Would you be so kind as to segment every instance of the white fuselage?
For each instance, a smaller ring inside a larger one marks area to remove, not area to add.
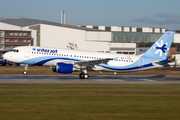
[[[107,64],[93,65],[92,69],[87,69],[89,70],[108,71],[118,71],[116,72],[133,71],[142,70],[159,67],[164,67],[162,66],[155,66],[151,65],[147,67],[142,67],[145,65],[144,60],[146,59],[141,59],[140,60],[141,56],[130,55],[118,54],[107,53],[95,52],[84,51],[72,50],[58,49],[50,48],[38,47],[28,46],[24,46],[22,47],[18,47],[14,49],[19,51],[12,51],[5,54],[4,53],[4,58],[7,60],[17,63],[33,65],[37,65],[42,66],[40,65],[49,66],[56,66],[56,64],[60,62],[65,63],[73,64],[79,61],[90,61],[103,59],[110,58],[116,58],[116,60],[110,60]],[[152,63],[148,63],[146,64],[150,64]]]

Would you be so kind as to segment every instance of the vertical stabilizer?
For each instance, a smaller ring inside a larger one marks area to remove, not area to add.
[[[158,60],[162,60],[166,59],[171,45],[175,32],[173,31],[169,31],[165,32],[152,46],[141,56],[143,57],[147,57],[154,58]]]

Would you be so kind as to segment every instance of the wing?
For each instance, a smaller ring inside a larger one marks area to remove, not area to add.
[[[92,68],[96,65],[103,64],[107,64],[107,62],[110,62],[108,61],[113,60],[113,58],[108,58],[104,59],[93,60],[79,61],[74,63],[76,68],[77,65],[77,67],[84,68]]]

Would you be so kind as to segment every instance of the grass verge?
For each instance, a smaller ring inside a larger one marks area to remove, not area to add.
[[[110,85],[102,84],[94,85],[68,84],[0,84],[0,120],[31,119],[40,119],[47,120],[52,119],[82,120],[86,119],[93,120],[93,119],[98,120],[116,120],[123,119],[127,120],[138,119],[154,119],[152,120],[161,119],[171,119],[175,120],[180,118],[180,85],[120,85]]]

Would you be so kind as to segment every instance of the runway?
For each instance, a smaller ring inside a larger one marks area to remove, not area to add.
[[[0,84],[41,84],[48,84],[46,83],[55,84],[180,84],[180,75],[93,75],[88,78],[90,79],[80,79],[78,75],[61,75],[55,76],[37,75],[14,75],[1,75],[0,78]]]

